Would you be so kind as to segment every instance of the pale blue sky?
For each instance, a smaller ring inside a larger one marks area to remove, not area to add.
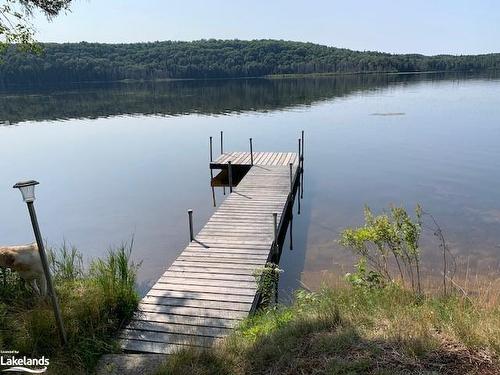
[[[254,39],[269,38],[312,42],[359,50],[375,50],[389,52],[412,52],[428,54],[448,53],[465,54],[500,52],[500,0],[455,0],[409,1],[383,0],[375,1],[337,0],[323,1],[269,0],[265,1],[219,0],[204,1],[200,0],[74,0],[71,13],[61,15],[49,24],[43,17],[37,17],[35,21],[39,40],[58,42],[70,41],[127,42],[166,40],[193,40],[205,38],[240,39]]]

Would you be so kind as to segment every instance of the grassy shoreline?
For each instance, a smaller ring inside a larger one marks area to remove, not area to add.
[[[26,356],[32,358],[44,357],[50,359],[47,374],[69,374],[74,375],[92,373],[99,359],[104,353],[119,352],[115,337],[116,332],[129,320],[136,308],[139,298],[135,288],[135,274],[137,267],[130,260],[131,246],[124,245],[116,249],[110,250],[106,258],[93,260],[89,269],[85,271],[82,266],[81,255],[76,249],[64,246],[55,253],[51,252],[50,261],[69,344],[63,347],[60,342],[51,305],[48,299],[39,297],[26,288],[16,274],[8,272],[0,290],[0,349],[17,351],[16,357]]]
[[[500,306],[487,306],[453,295],[446,297],[417,295],[394,284],[383,289],[341,288],[335,290],[326,288],[316,293],[302,291],[298,292],[294,304],[263,311],[245,320],[235,332],[213,349],[203,351],[188,349],[173,355],[162,367],[156,375],[177,374],[301,374],[496,374],[500,372]]]

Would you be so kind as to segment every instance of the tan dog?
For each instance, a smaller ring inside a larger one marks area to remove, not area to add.
[[[12,270],[18,272],[21,278],[28,282],[35,291],[42,296],[46,296],[47,290],[46,281],[42,266],[37,244],[33,243],[28,245],[0,247],[0,267],[10,268]]]

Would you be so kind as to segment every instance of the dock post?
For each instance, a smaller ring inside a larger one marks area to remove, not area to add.
[[[221,141],[220,145],[221,151],[221,156],[223,153],[223,131],[221,131],[220,134],[220,141]]]
[[[232,178],[232,165],[231,161],[228,161],[228,173],[229,189],[231,194],[232,192],[232,185],[233,187]]]
[[[298,147],[299,163],[299,168],[301,168],[301,161],[302,157],[301,148],[301,140],[299,137],[298,142]]]
[[[301,145],[301,138],[299,138],[298,141],[299,161],[299,165],[298,169],[299,173],[299,180],[298,193],[300,199],[302,196],[302,171],[303,173],[302,164],[302,153],[303,151]],[[299,198],[298,209],[298,213],[300,216],[300,200]]]
[[[300,177],[301,181],[300,186],[301,184],[300,196],[301,200],[303,198],[304,186],[304,132],[302,129],[301,137],[302,143],[302,147],[301,166],[301,173]]]
[[[210,142],[209,140],[210,146],[210,162],[213,162],[213,143],[212,136],[210,136]]]
[[[289,163],[290,175],[290,194],[293,195],[293,163]]]
[[[188,209],[189,227],[190,241],[191,243],[194,239],[193,230],[193,219],[192,217],[193,211],[192,209]]]
[[[212,187],[212,193],[213,203],[213,207],[216,207],[216,200],[215,189],[213,185]]]
[[[253,162],[253,149],[252,138],[249,138],[250,146],[250,150],[251,162],[252,167],[254,163]]]
[[[275,212],[276,213],[273,213],[274,233],[274,247],[277,255],[278,251],[278,232],[277,215],[279,215]]]
[[[213,171],[214,170],[210,169],[210,175],[211,179],[210,182],[212,193],[213,202],[213,206],[216,207],[216,199],[215,190],[213,182]]]
[[[304,130],[301,131],[301,135],[302,151],[302,156],[301,158],[303,161],[304,157]]]

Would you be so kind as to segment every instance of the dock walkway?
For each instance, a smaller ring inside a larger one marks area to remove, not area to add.
[[[122,347],[126,352],[168,354],[185,346],[209,347],[216,340],[229,334],[232,329],[255,309],[259,298],[253,272],[262,267],[273,257],[275,234],[273,213],[277,213],[278,233],[285,227],[285,214],[292,204],[300,172],[299,157],[297,153],[253,153],[253,166],[249,152],[236,153],[224,153],[210,164],[211,169],[227,169],[229,160],[232,168],[249,168],[245,175],[214,213],[206,224],[140,302],[138,311],[129,325],[120,334]]]

